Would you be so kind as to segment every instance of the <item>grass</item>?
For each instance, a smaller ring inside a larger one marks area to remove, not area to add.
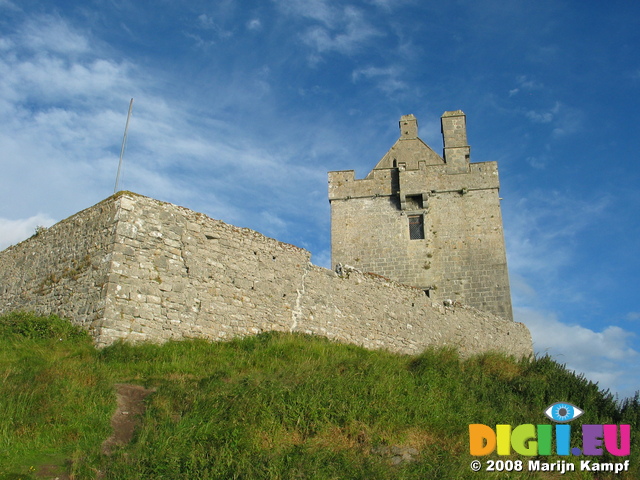
[[[0,317],[0,470],[0,480],[48,478],[44,472],[66,473],[75,479],[96,478],[98,470],[105,479],[413,479],[521,478],[540,479],[560,478],[547,473],[471,473],[467,426],[471,423],[498,424],[550,423],[542,413],[548,405],[561,400],[571,402],[586,412],[572,424],[572,445],[580,445],[579,424],[632,424],[632,455],[624,458],[604,456],[597,461],[631,461],[632,471],[614,478],[640,478],[640,470],[635,462],[640,446],[635,432],[640,424],[639,396],[621,402],[589,381],[570,372],[548,357],[518,361],[496,354],[486,354],[462,361],[453,350],[430,350],[413,357],[337,344],[318,337],[271,333],[224,343],[209,343],[197,340],[133,346],[121,343],[96,351],[87,335],[60,318],[21,313]],[[100,445],[111,433],[110,418],[115,408],[115,384],[126,382],[157,388],[147,400],[148,408],[132,442],[117,449],[109,458],[101,453]],[[413,462],[392,465],[389,456],[376,453],[389,446],[412,447],[420,451]],[[561,477],[569,479],[608,478],[585,472],[570,472]],[[488,459],[530,460],[514,454],[510,457],[479,457],[484,463]],[[550,462],[571,457],[541,457]]]

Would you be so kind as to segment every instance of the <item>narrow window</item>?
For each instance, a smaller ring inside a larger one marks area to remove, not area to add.
[[[424,234],[423,215],[412,215],[408,216],[409,222],[409,231],[411,240],[420,239],[425,239]]]

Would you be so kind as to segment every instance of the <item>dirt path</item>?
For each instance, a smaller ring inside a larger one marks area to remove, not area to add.
[[[114,447],[127,444],[132,440],[135,429],[139,426],[146,407],[144,401],[146,397],[155,391],[155,389],[147,389],[139,385],[125,384],[116,384],[116,393],[117,407],[111,419],[111,424],[113,431],[112,435],[103,442],[101,449],[102,453],[106,455],[111,455]],[[56,464],[44,464],[39,466],[35,472],[36,478],[44,480],[70,480],[70,476],[62,471],[66,468],[62,465]],[[101,478],[103,473],[97,472],[96,478]]]
[[[146,397],[155,391],[155,389],[147,389],[139,385],[125,384],[116,384],[117,407],[111,419],[111,423],[113,430],[112,435],[102,443],[102,453],[109,456],[115,446],[128,444],[132,439],[135,429],[139,424],[146,407],[144,401]]]

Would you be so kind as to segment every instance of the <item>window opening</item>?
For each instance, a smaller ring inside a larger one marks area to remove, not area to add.
[[[425,239],[424,234],[423,215],[412,215],[408,217],[409,221],[409,231],[411,240],[420,239]]]
[[[409,210],[420,210],[424,208],[423,205],[423,199],[422,195],[408,195],[405,197],[406,205],[406,209]]]

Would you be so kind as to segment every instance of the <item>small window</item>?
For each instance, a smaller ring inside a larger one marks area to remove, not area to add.
[[[424,234],[423,215],[413,215],[408,217],[409,221],[409,231],[411,240],[420,239],[425,239]]]

